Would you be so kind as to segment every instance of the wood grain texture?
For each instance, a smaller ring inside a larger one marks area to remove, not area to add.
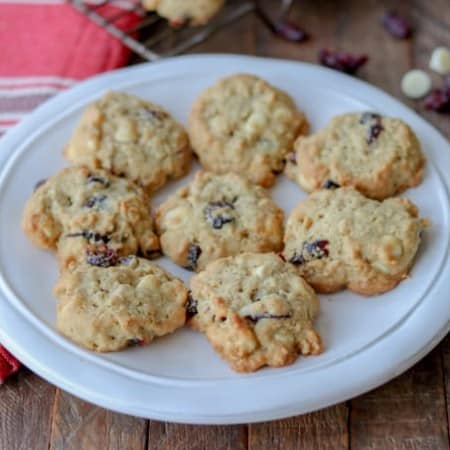
[[[367,394],[351,401],[351,414],[350,418],[351,436],[351,450],[380,450],[391,449],[402,450],[437,449],[444,450],[449,448],[445,391],[443,382],[442,359],[439,347],[409,371],[386,385]]]
[[[411,15],[414,21],[417,31],[414,40],[413,54],[412,55],[414,66],[422,69],[427,70],[431,53],[435,47],[444,45],[450,48],[450,4],[448,0],[416,1],[412,2]],[[450,116],[447,114],[438,114],[432,111],[427,111],[424,109],[421,101],[417,102],[411,102],[410,106],[416,109],[423,117],[434,125],[448,138],[450,138]],[[434,87],[440,87],[443,83],[443,77],[430,71],[429,72],[432,76]]]
[[[55,389],[26,370],[0,388],[0,450],[85,449],[217,450],[274,450],[313,449],[328,450],[382,450],[448,449],[450,389],[450,338],[448,338],[430,355],[408,372],[385,386],[349,402],[317,412],[289,419],[260,424],[226,427],[188,426],[136,419],[106,411],[86,403],[60,391],[55,395]],[[318,51],[323,47],[336,48],[369,55],[369,63],[360,71],[359,76],[395,96],[414,109],[450,137],[450,120],[448,116],[425,111],[421,101],[410,101],[401,95],[400,82],[403,73],[413,67],[427,69],[430,53],[438,45],[450,45],[450,0],[363,0],[297,0],[289,16],[311,34],[311,40],[301,44],[290,43],[274,37],[254,16],[249,16],[216,34],[208,41],[192,50],[196,53],[215,52],[252,54],[312,62],[316,63]],[[380,25],[380,18],[385,10],[396,8],[411,18],[416,31],[412,39],[403,41],[392,38]],[[261,0],[261,4],[272,14],[279,8],[277,0]],[[442,84],[442,77],[432,75],[435,86]],[[299,82],[299,89],[308,89]]]
[[[164,423],[156,421],[150,421],[149,432],[149,450],[247,450],[247,431],[245,426],[198,426]]]
[[[91,450],[145,450],[147,446],[147,420],[135,418],[111,412],[83,401],[58,389],[56,395],[53,412],[53,420],[49,450],[79,450],[84,449]]]
[[[449,431],[449,437],[450,435],[450,335],[447,335],[443,341],[438,348],[441,352],[443,361],[444,381],[445,394],[446,406],[446,414],[447,424]]]
[[[301,449],[316,450],[348,450],[349,436],[347,424],[348,418],[348,410],[345,404],[341,404],[320,411],[288,419],[258,424],[249,425],[248,438],[248,450],[255,450],[267,449],[276,450],[297,450]]]
[[[47,450],[50,434],[52,410],[55,393],[55,388],[26,369],[22,369],[20,373],[8,380],[6,384],[0,387],[0,450]]]

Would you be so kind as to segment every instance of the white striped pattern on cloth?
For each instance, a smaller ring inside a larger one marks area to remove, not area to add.
[[[55,76],[34,76],[32,77],[0,77],[0,137],[20,120],[29,112],[38,106],[38,105],[52,96],[73,85],[78,80]]]
[[[15,88],[13,87],[23,88],[27,86],[40,86],[44,85],[51,86],[57,86],[68,87],[74,84],[77,80],[74,79],[55,76],[35,76],[31,77],[0,77],[0,88]]]
[[[67,2],[67,0],[0,0],[0,4],[26,4],[30,5],[37,4],[35,5],[50,4],[50,5],[57,4],[62,4]],[[109,0],[109,4],[114,4],[114,6],[127,10],[131,10],[136,8],[137,4],[137,0]],[[102,0],[86,0],[83,2],[89,5],[100,5],[106,1]]]

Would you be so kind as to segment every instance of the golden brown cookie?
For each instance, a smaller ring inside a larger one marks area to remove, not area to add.
[[[124,92],[109,92],[104,97],[92,104],[86,109],[65,150],[66,157],[75,164],[87,166],[92,170],[103,169],[127,178],[142,186],[148,192],[152,192],[162,187],[168,180],[178,178],[186,174],[189,170],[191,154],[187,135],[182,126],[173,119],[168,112],[159,106]]]
[[[322,353],[322,344],[320,336],[313,328],[313,322],[319,311],[319,301],[312,288],[299,276],[295,268],[273,253],[259,254],[246,253],[233,257],[223,258],[212,263],[202,272],[193,277],[190,285],[192,294],[188,304],[188,313],[191,325],[205,334],[213,347],[235,370],[242,372],[254,371],[265,365],[279,367],[293,363],[299,354],[306,355]]]
[[[298,111],[292,99],[285,93],[256,76],[245,74],[239,74],[225,78],[203,92],[195,102],[190,115],[189,132],[191,144],[201,163],[207,170],[218,173],[234,172],[247,177],[253,182],[268,187],[274,184],[276,175],[283,170],[286,157],[292,150],[295,139],[308,131],[308,124],[304,114]]]
[[[98,254],[105,259],[139,253],[147,257],[153,257],[159,253],[159,240],[154,232],[150,211],[150,199],[140,187],[129,181],[98,170],[94,172],[84,167],[70,167],[62,170],[39,186],[28,201],[24,210],[22,224],[24,231],[33,243],[42,248],[57,252],[58,260],[63,268],[68,267],[75,263],[97,258]]]
[[[178,264],[191,270],[201,270],[210,262],[221,257],[233,255],[243,252],[267,252],[281,250],[283,235],[283,212],[272,200],[268,191],[235,174],[218,175],[208,172],[199,172],[192,183],[182,188],[168,199],[157,209],[155,221],[163,252]]]
[[[106,267],[102,267],[86,264],[79,266],[73,271],[64,271],[54,289],[54,294],[59,300],[57,311],[57,327],[60,332],[79,344],[90,349],[102,352],[115,351],[131,346],[148,344],[155,338],[172,332],[184,325],[186,316],[185,306],[187,299],[187,291],[182,282],[169,274],[157,265],[144,259],[133,256],[128,256],[119,259]]]
[[[305,200],[300,202],[290,215],[286,224],[284,258],[296,267],[300,275],[319,292],[334,292],[347,287],[351,290],[364,295],[372,295],[382,293],[395,287],[399,282],[407,277],[420,243],[422,230],[430,224],[428,220],[420,218],[417,207],[407,198],[391,198],[381,202],[367,198],[354,189],[349,187],[332,190],[322,190],[314,192]]]
[[[320,131],[307,137],[299,137],[295,144],[295,150],[287,159],[285,173],[308,192],[323,188],[335,188],[341,186],[352,186],[368,197],[380,200],[393,196],[421,182],[425,164],[425,159],[418,139],[409,126],[399,119],[392,118],[369,112],[344,114],[333,118],[329,125]]]

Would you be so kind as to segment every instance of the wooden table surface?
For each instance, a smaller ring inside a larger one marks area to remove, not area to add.
[[[427,357],[406,373],[384,386],[357,398],[321,411],[289,419],[266,423],[235,426],[187,426],[135,418],[111,412],[84,402],[54,387],[25,369],[0,388],[0,450],[88,449],[97,450],[111,449],[126,450],[212,450],[231,449],[235,450],[362,449],[449,449],[450,338],[448,337]],[[424,111],[420,103],[407,101],[401,94],[399,85],[402,74],[413,67],[427,68],[430,52],[438,45],[450,45],[450,0],[436,0],[384,2],[372,0],[297,0],[290,17],[300,23],[312,34],[309,43],[295,44],[276,39],[253,16],[249,16],[216,35],[208,42],[196,48],[195,52],[232,52],[316,62],[318,49],[325,47],[340,47],[346,50],[369,54],[370,60],[360,73],[360,77],[392,94],[416,110],[450,138],[450,116]],[[379,20],[383,12],[393,6],[410,16],[415,28],[414,38],[407,40],[395,40],[380,27]],[[276,1],[267,0],[266,5],[275,7]],[[435,84],[440,77],[434,76]]]

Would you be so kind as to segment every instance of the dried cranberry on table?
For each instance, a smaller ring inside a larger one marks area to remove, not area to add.
[[[424,105],[426,109],[435,111],[441,113],[446,113],[450,112],[450,88],[444,88],[436,89],[431,92],[424,100]]]
[[[290,21],[284,19],[280,19],[274,22],[265,12],[262,8],[256,5],[256,13],[262,21],[272,33],[286,40],[294,42],[302,42],[309,39],[309,34],[298,25]]]
[[[409,38],[412,34],[412,27],[406,18],[401,15],[396,11],[388,11],[383,15],[382,19],[382,23],[385,29],[393,36],[400,39],[404,39]]]
[[[296,42],[301,42],[305,41],[309,39],[308,33],[296,24],[292,22],[284,20],[280,20],[274,23],[274,31],[277,35],[286,40]]]
[[[448,76],[444,78],[444,82],[442,87],[433,90],[424,100],[424,105],[426,109],[435,111],[441,113],[450,113],[450,74]]]
[[[321,49],[319,53],[319,60],[321,64],[327,67],[349,74],[355,74],[358,69],[365,64],[368,60],[368,55],[355,55],[341,50]]]

